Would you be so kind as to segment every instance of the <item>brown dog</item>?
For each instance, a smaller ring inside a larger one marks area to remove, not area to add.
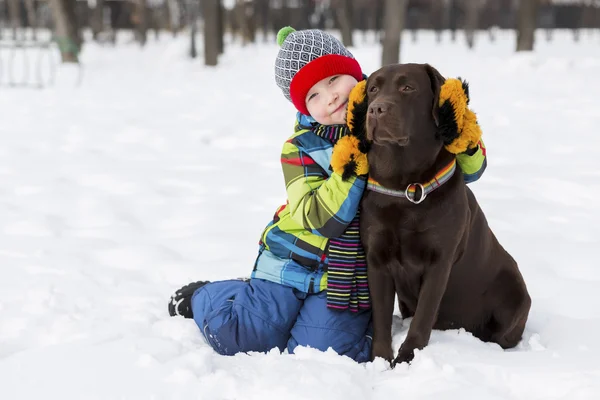
[[[366,84],[366,136],[368,144],[369,176],[385,188],[403,192],[410,186],[415,190],[412,200],[374,191],[366,191],[361,206],[361,236],[367,255],[369,285],[372,303],[374,330],[372,358],[381,357],[391,361],[393,357],[391,331],[395,293],[403,317],[414,317],[394,363],[412,361],[415,349],[421,349],[428,344],[432,329],[453,329],[464,328],[481,340],[495,342],[505,349],[516,346],[522,336],[531,304],[525,283],[515,261],[499,243],[490,229],[483,213],[459,170],[425,198],[419,186],[409,184],[428,182],[457,157],[447,151],[439,135],[440,89],[445,80],[432,66],[417,64],[384,66],[370,76]]]

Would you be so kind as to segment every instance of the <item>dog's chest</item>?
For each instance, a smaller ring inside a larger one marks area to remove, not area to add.
[[[440,256],[440,244],[442,239],[436,230],[428,228],[430,224],[426,217],[394,207],[387,209],[379,209],[379,212],[364,216],[369,219],[368,231],[363,239],[365,241],[369,257],[378,261],[375,265],[381,266],[388,265],[392,274],[413,275],[420,275],[426,267],[436,262]]]

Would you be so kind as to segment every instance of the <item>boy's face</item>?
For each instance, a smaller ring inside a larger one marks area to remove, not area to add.
[[[356,79],[349,75],[334,75],[323,79],[315,84],[308,92],[305,100],[307,109],[312,117],[320,124],[327,125],[346,124],[346,112],[349,94],[353,87],[358,83]]]

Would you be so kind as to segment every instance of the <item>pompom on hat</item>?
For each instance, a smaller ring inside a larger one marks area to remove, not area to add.
[[[314,84],[325,78],[333,75],[342,74],[353,76],[357,81],[361,81],[363,77],[361,67],[351,54],[338,39],[326,32],[314,29],[297,31],[290,26],[280,29],[277,35],[277,42],[280,47],[275,63],[275,77],[276,83],[287,99],[291,101],[299,112],[306,115],[310,115],[306,107],[305,99],[308,92]]]

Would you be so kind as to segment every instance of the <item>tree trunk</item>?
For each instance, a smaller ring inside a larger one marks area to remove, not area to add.
[[[534,47],[535,32],[537,21],[537,13],[539,0],[521,0],[519,4],[517,19],[517,42],[516,51],[533,51]]]
[[[463,2],[465,9],[465,35],[467,43],[469,49],[473,49],[475,40],[475,35],[478,28],[479,16],[479,0],[468,0]]]
[[[104,26],[104,6],[105,0],[96,0],[96,5],[92,12],[90,24],[94,40],[98,40],[99,35],[103,30]]]
[[[441,44],[443,31],[448,27],[449,23],[449,9],[450,5],[449,0],[441,0],[437,2],[430,2],[429,6],[430,8],[430,14],[432,18],[432,22],[435,33],[436,42]]]
[[[147,4],[147,0],[136,0],[134,6],[134,11],[132,17],[135,28],[134,33],[136,39],[143,47],[146,43],[147,39],[148,21]]]
[[[159,13],[156,7],[151,7],[147,9],[146,10],[146,14],[148,23],[147,24],[148,28],[153,30],[155,38],[158,42],[160,36],[160,32],[161,28],[160,23]]]
[[[80,51],[82,43],[82,39],[78,27],[76,17],[76,0],[48,0],[51,7],[55,26],[55,40],[57,41],[61,54],[62,63],[78,63],[78,55]]]
[[[270,30],[270,23],[273,22],[269,20],[270,9],[269,0],[256,0],[257,4],[257,15],[259,22],[258,24],[261,28],[262,33],[263,37],[263,40],[266,44],[268,41],[268,34]]]
[[[382,50],[382,66],[399,63],[400,61],[400,53],[401,37],[404,26],[408,0],[385,0],[384,21],[384,36]]]
[[[12,37],[15,41],[19,39],[17,36],[18,34],[19,28],[21,28],[21,17],[20,0],[8,0],[8,14],[12,31]]]
[[[240,27],[240,32],[242,39],[242,46],[247,44],[255,41],[255,28],[256,24],[255,22],[254,1],[241,0],[237,0],[235,8],[235,15],[238,22],[238,26]]]
[[[582,16],[584,9],[584,5],[578,5],[576,6],[572,6],[570,11],[571,13],[571,19],[570,23],[572,27],[573,33],[573,37],[574,41],[578,42],[580,40],[581,28],[583,20]]]
[[[25,0],[25,6],[27,14],[27,20],[30,27],[32,31],[32,40],[36,41],[37,37],[37,27],[38,27],[35,2],[34,0]]]
[[[449,5],[448,16],[449,29],[451,33],[451,38],[452,42],[455,42],[456,38],[456,32],[458,25],[458,12],[457,3],[456,5],[457,0],[448,0],[450,1]]]
[[[233,16],[236,20],[236,24],[239,28],[239,35],[241,40],[240,41],[242,45],[246,45],[247,33],[247,21],[245,17],[244,4],[246,0],[237,0],[233,10]]]
[[[298,0],[298,8],[295,10],[299,17],[297,24],[297,29],[302,30],[311,28],[310,19],[310,6],[311,0]]]
[[[225,10],[223,5],[220,0],[217,0],[218,5],[217,8],[217,18],[216,20],[218,33],[217,37],[219,54],[224,54],[224,46],[225,24]]]
[[[338,0],[336,11],[337,16],[342,36],[342,41],[345,47],[353,47],[352,30],[352,0]]]
[[[376,1],[373,1],[370,5],[367,10],[368,15],[367,20],[367,29],[373,32],[377,42],[378,35],[380,30],[378,24],[379,26],[378,19],[378,14],[380,13],[379,9],[381,6],[381,1],[380,0]]]
[[[218,62],[219,48],[219,22],[218,24],[220,1],[218,0],[203,0],[204,32],[204,43],[205,65],[210,66],[216,66]]]
[[[183,0],[169,0],[168,2],[170,15],[172,23],[175,28],[173,35],[175,36],[182,29],[183,21],[182,19],[185,8],[183,4]]]
[[[190,47],[189,54],[192,59],[196,58],[198,53],[197,52],[196,40],[198,12],[199,10],[198,0],[192,0],[188,3],[188,7],[186,9],[186,14],[188,18],[187,22],[190,29]],[[206,0],[202,1],[206,4]]]

